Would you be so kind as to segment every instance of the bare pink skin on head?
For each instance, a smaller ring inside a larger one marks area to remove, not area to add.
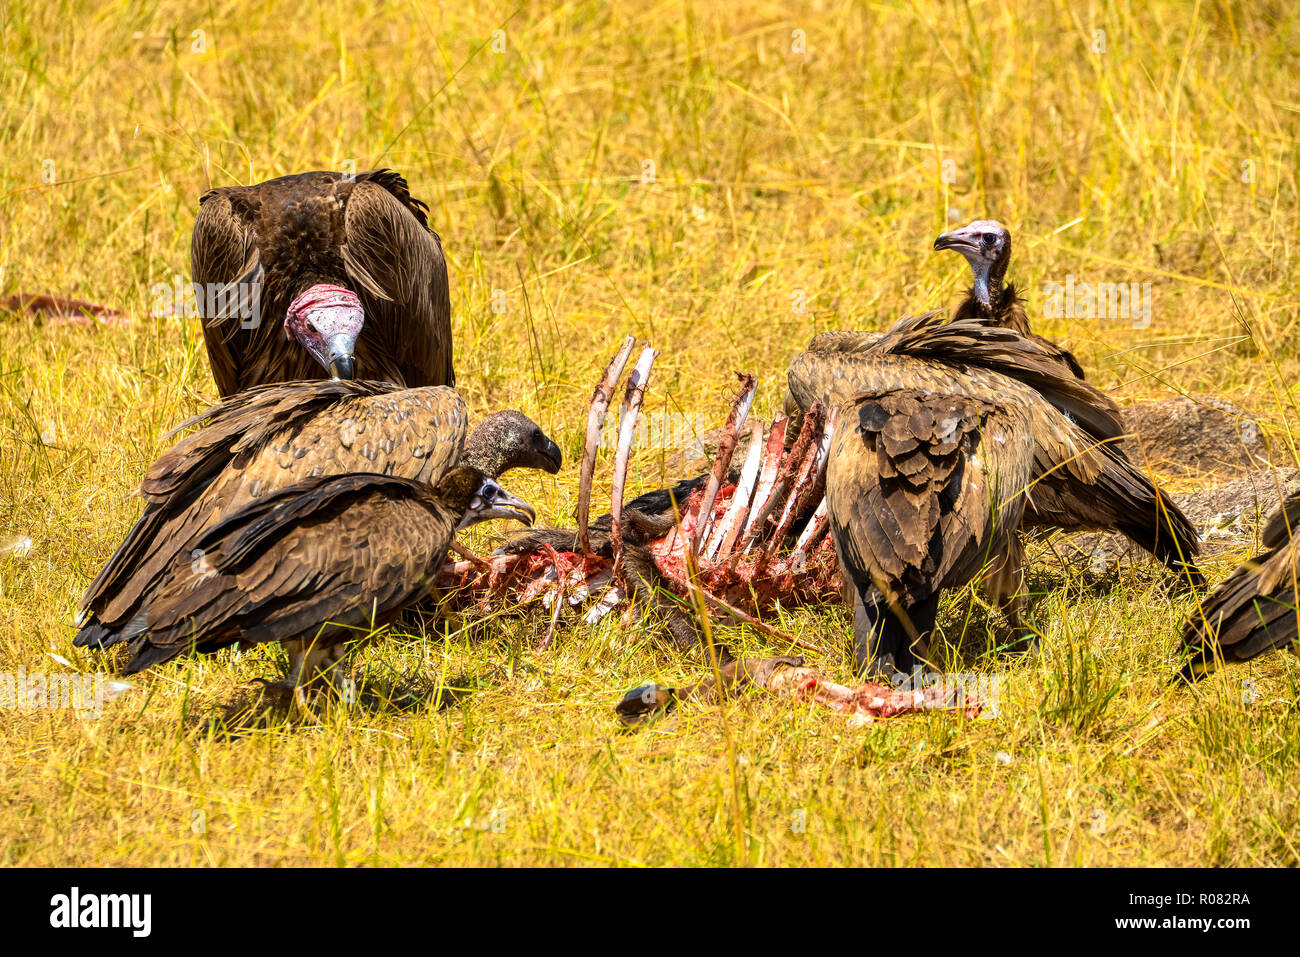
[[[286,337],[297,340],[334,378],[352,379],[355,371],[355,344],[364,323],[364,312],[357,293],[337,285],[317,284],[308,288],[290,303],[284,323]]]

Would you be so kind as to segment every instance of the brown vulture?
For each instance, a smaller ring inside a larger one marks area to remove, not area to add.
[[[538,468],[555,474],[561,465],[559,448],[524,414],[511,410],[490,415],[471,431],[463,399],[449,387],[402,389],[387,383],[324,380],[262,386],[228,399],[178,427],[202,426],[158,459],[148,471],[140,487],[147,506],[124,541],[89,588],[82,603],[82,622],[75,644],[104,648],[138,634],[159,596],[176,582],[212,566],[208,553],[218,529],[257,509],[258,503],[308,482],[358,473],[378,473],[431,488],[458,466],[493,478],[514,467]],[[367,488],[383,488],[374,479]],[[400,535],[400,528],[382,530]]]
[[[429,592],[457,530],[490,518],[509,517],[531,524],[535,516],[532,508],[476,469],[459,465],[442,474],[435,484],[367,471],[317,476],[262,497],[227,516],[197,539],[202,561],[177,560],[166,571],[133,619],[104,636],[102,646],[127,640],[133,656],[124,671],[130,675],[189,650],[212,653],[237,642],[281,641],[290,655],[290,674],[271,687],[288,692],[304,707],[303,687],[320,675],[341,691],[339,663],[348,641],[397,618],[405,608]]]
[[[986,585],[1022,635],[1019,527],[1031,508],[1069,509],[1077,526],[1117,528],[1173,566],[1199,578],[1192,559],[1199,549],[1195,531],[1185,517],[1113,444],[1123,430],[1113,401],[1074,374],[1056,346],[977,317],[950,320],[944,313],[903,319],[875,343],[858,351],[801,355],[789,370],[790,389],[803,408],[819,398],[842,406],[827,470],[827,501],[841,567],[855,591],[855,634],[859,667],[909,669],[915,661],[912,646],[932,628],[941,589],[967,584],[986,569]]]
[[[454,385],[448,280],[440,239],[428,226],[427,205],[411,197],[405,178],[390,169],[351,174],[319,171],[280,177],[251,186],[214,188],[202,196],[191,243],[191,267],[212,371],[222,397],[262,384],[326,377],[391,381],[409,387]]]
[[[1287,648],[1300,656],[1300,634],[1297,617],[1300,598],[1297,593],[1297,577],[1300,573],[1300,493],[1294,493],[1266,525],[1262,537],[1266,551],[1238,566],[1190,617],[1183,631],[1183,648],[1189,658],[1179,674],[1187,680],[1196,680],[1213,670],[1219,662],[1243,662],[1272,650]]]

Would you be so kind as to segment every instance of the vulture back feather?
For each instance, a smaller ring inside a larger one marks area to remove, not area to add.
[[[201,541],[207,532],[262,497],[315,478],[363,472],[390,475],[425,484],[434,484],[460,462],[483,471],[525,466],[559,470],[559,448],[520,412],[490,416],[491,427],[468,430],[468,413],[462,398],[448,386],[404,389],[385,383],[324,380],[264,386],[236,395],[177,427],[201,426],[158,459],[143,478],[144,512],[86,593],[81,607],[85,620],[75,643],[102,647],[121,639],[120,626],[132,619],[173,565],[204,567],[207,557]]]

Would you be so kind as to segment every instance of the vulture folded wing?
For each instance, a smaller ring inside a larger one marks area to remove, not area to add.
[[[1200,551],[1199,537],[1194,525],[1167,494],[1123,453],[1113,440],[1100,440],[1054,408],[1043,406],[1034,408],[1031,431],[1036,445],[1035,481],[1028,487],[1024,524],[1030,527],[1057,527],[1070,530],[1116,529],[1172,568],[1188,575],[1194,585],[1203,580],[1193,561]]]
[[[192,648],[212,652],[235,641],[260,642],[313,634],[324,643],[341,641],[385,623],[428,590],[454,536],[457,519],[433,497],[427,484],[375,473],[315,478],[261,499],[217,525],[201,541],[210,557],[210,569],[198,576],[177,568],[149,602],[134,638],[134,657],[125,670],[135,672]]]
[[[267,336],[278,333],[278,323],[260,323],[250,336],[238,334],[244,321],[229,305],[248,302],[239,293],[249,294],[262,280],[262,270],[253,233],[232,208],[232,199],[224,190],[213,190],[201,197],[191,242],[191,276],[197,290],[203,333],[213,374],[222,396],[238,391],[240,373],[248,358],[247,351]],[[236,294],[215,296],[209,293],[227,289]],[[224,303],[226,308],[209,308]]]
[[[87,592],[82,605],[96,616],[76,642],[102,646],[109,636],[104,627],[131,617],[158,579],[178,563],[188,565],[204,556],[197,536],[256,499],[309,478],[370,470],[434,484],[456,464],[467,435],[468,413],[462,398],[448,386],[403,390],[384,384],[324,380],[267,386],[239,394],[195,419],[204,426],[162,456],[148,472],[143,486],[148,502],[144,513]]]
[[[382,354],[394,357],[409,386],[454,385],[447,269],[439,236],[428,228],[422,204],[412,200],[400,175],[381,173],[361,174],[348,199],[345,214],[346,243],[342,253],[348,274],[357,286],[367,318],[365,327],[378,337],[376,347]]]
[[[1183,649],[1188,659],[1181,672],[1184,678],[1194,680],[1212,670],[1219,659],[1229,662],[1248,660],[1273,649],[1300,648],[1300,617],[1296,614],[1300,603],[1297,584],[1300,579],[1300,539],[1294,539],[1238,566],[1189,618],[1183,632]]]
[[[989,433],[1012,428],[1011,413],[992,400],[957,394],[896,390],[859,396],[845,409],[834,441],[828,469],[827,492],[832,528],[848,573],[859,587],[898,583],[902,592],[892,597],[908,602],[975,575],[984,559],[990,534],[999,526],[1018,528],[1021,503],[1011,495],[1010,513],[994,518],[998,504],[991,498],[997,486],[1018,486],[1029,480],[1030,458],[1021,451],[1017,467],[1014,445],[989,446]]]

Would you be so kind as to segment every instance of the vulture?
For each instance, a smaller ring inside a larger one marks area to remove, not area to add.
[[[790,390],[802,409],[819,399],[840,405],[840,421],[827,464],[827,503],[840,566],[855,596],[855,646],[859,669],[908,670],[916,661],[913,648],[933,626],[940,592],[985,576],[985,586],[1027,643],[1033,638],[1022,622],[1021,547],[1017,532],[1032,508],[1041,513],[1069,509],[1077,526],[1117,528],[1179,570],[1196,577],[1197,534],[1184,515],[1114,444],[1123,431],[1116,406],[1107,396],[1073,373],[1059,348],[983,317],[950,318],[941,312],[901,320],[875,342],[856,351],[805,353],[789,369]]]
[[[196,539],[204,558],[192,564],[184,555],[168,567],[134,618],[104,634],[100,645],[128,642],[133,655],[124,671],[132,674],[191,650],[209,654],[234,643],[282,642],[292,663],[287,678],[268,687],[290,693],[298,705],[306,710],[305,687],[320,676],[341,691],[339,662],[349,640],[396,619],[406,607],[429,592],[457,530],[494,517],[510,517],[531,525],[534,509],[473,467],[457,466],[438,476],[436,483],[371,472],[320,475],[261,497],[226,516]]]
[[[1275,649],[1287,648],[1300,656],[1300,634],[1297,617],[1300,598],[1297,593],[1297,576],[1300,572],[1300,493],[1293,493],[1266,525],[1262,536],[1266,551],[1238,566],[1189,618],[1183,632],[1183,649],[1188,658],[1179,675],[1191,682],[1213,671],[1219,662],[1243,662]]]
[[[191,266],[209,361],[222,397],[259,385],[324,377],[389,381],[408,387],[454,385],[447,271],[440,239],[428,226],[427,205],[411,196],[405,178],[390,169],[351,174],[321,171],[279,177],[252,186],[215,188],[202,195],[191,242]]]
[[[517,466],[557,473],[561,465],[560,449],[530,419],[514,409],[492,414],[470,431],[463,398],[446,385],[413,389],[366,381],[317,380],[253,388],[228,399],[176,427],[203,426],[162,455],[149,469],[141,485],[146,509],[83,597],[76,645],[104,648],[131,637],[150,622],[156,599],[179,580],[208,572],[215,531],[258,509],[258,503],[303,484],[352,474],[373,473],[431,488],[458,466],[493,479]],[[364,494],[349,492],[340,502],[375,498],[384,486],[373,476]],[[395,486],[397,496],[416,501]],[[396,528],[381,530],[383,534],[401,534]],[[396,538],[391,547],[408,547]]]

